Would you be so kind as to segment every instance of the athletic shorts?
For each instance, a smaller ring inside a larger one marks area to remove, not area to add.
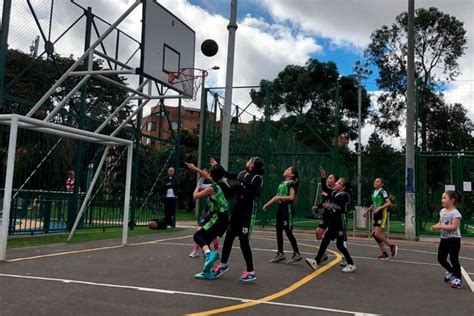
[[[201,230],[207,231],[206,232],[206,241],[211,242],[217,237],[221,237],[225,232],[227,228],[228,224],[228,213],[226,212],[222,212],[217,214],[217,219],[211,223],[212,220],[204,225]]]
[[[378,227],[385,228],[386,222],[387,222],[388,214],[386,209],[383,210],[376,213],[373,213],[373,225],[374,227]]]
[[[330,215],[329,213],[330,211],[326,209],[324,209],[322,216],[322,218],[320,222],[319,223],[318,228],[323,228],[321,229],[326,230],[328,228],[329,224],[329,219]]]

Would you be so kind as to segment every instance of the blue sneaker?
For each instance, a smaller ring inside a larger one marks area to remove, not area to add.
[[[205,261],[204,262],[203,272],[207,273],[211,272],[211,270],[215,262],[217,262],[219,259],[219,253],[213,251],[206,253],[204,256]]]
[[[240,278],[241,281],[248,282],[256,280],[256,274],[254,272],[250,272],[244,271],[241,277]]]
[[[215,273],[213,272],[201,272],[197,274],[196,273],[194,277],[197,279],[202,280],[215,280],[217,278]]]
[[[229,270],[229,266],[227,265],[223,266],[220,262],[213,270],[216,276],[216,277],[220,277],[223,274]]]

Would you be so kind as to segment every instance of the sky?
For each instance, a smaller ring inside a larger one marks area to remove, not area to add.
[[[383,25],[391,25],[397,15],[407,10],[408,0],[239,0],[238,5],[234,78],[234,86],[258,85],[261,79],[273,79],[287,64],[302,65],[311,57],[323,61],[334,61],[342,75],[350,75],[356,60],[364,60],[363,51],[369,42],[371,33]],[[227,27],[230,9],[230,0],[158,0],[158,2],[192,28],[196,34],[195,67],[208,69],[216,65],[221,68],[216,71],[210,71],[205,86],[225,86],[228,34]],[[434,6],[464,22],[468,40],[468,48],[465,55],[459,59],[461,74],[455,83],[449,85],[445,94],[449,102],[459,102],[468,108],[470,118],[474,120],[474,57],[474,49],[472,44],[474,25],[474,0],[415,0],[415,6],[427,8]],[[28,51],[32,41],[38,33],[27,7],[13,0],[12,19],[9,42],[10,46]],[[80,6],[91,6],[93,12],[109,22],[114,22],[135,0],[75,0]],[[57,38],[82,12],[68,2],[56,2],[51,33],[51,39]],[[59,41],[55,48],[59,53],[79,55],[83,49],[84,31],[79,24]],[[141,9],[136,9],[119,27],[137,39],[140,39]],[[50,0],[31,0],[44,28],[48,29]],[[219,44],[219,53],[213,57],[205,57],[200,51],[200,43],[209,37]],[[248,89],[240,89],[233,92],[233,102],[245,107],[250,101]],[[121,42],[121,58],[127,58],[136,48],[137,43],[124,38]],[[378,89],[375,83],[377,69],[371,66],[374,73],[365,83],[367,90],[375,96],[371,99],[376,100]],[[367,124],[362,131],[362,142],[364,145],[375,127]],[[399,147],[402,140],[386,137],[387,141]],[[106,40],[106,47],[113,47],[116,41],[111,37]],[[185,105],[198,108],[199,100]],[[250,107],[250,114],[263,115]],[[98,29],[105,30],[105,24],[98,23]],[[139,63],[137,56],[131,60]],[[374,101],[373,110],[378,106]]]

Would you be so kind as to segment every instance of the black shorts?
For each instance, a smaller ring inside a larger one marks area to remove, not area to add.
[[[319,223],[318,228],[323,228],[321,229],[325,230],[329,227],[330,217],[330,211],[326,209],[324,209],[322,216],[322,218],[320,222]]]
[[[329,223],[327,231],[325,232],[325,236],[329,237],[331,239],[329,240],[334,240],[338,238],[338,237],[342,237],[345,241],[347,241],[347,237],[345,224],[342,218],[340,220],[336,220],[332,222]]]
[[[217,237],[221,237],[225,232],[227,228],[228,224],[228,214],[227,212],[217,213],[217,219],[215,222],[211,223],[209,222],[204,225],[201,230],[205,231],[205,234],[202,236],[205,237],[206,242],[211,242]]]
[[[292,229],[293,213],[291,208],[292,206],[288,204],[284,203],[282,203],[278,205],[278,207],[276,219],[276,227],[279,228],[285,229],[286,228]]]
[[[374,227],[378,227],[385,228],[385,227],[387,220],[388,215],[386,210],[382,210],[375,213],[373,213],[373,225]]]

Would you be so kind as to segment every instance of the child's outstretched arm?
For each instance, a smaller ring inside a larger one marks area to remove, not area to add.
[[[203,189],[199,186],[196,186],[196,187],[193,194],[193,199],[198,200],[196,199],[200,199],[206,196],[208,196],[214,194],[214,189],[210,186]]]
[[[197,167],[192,163],[189,163],[185,162],[186,167],[192,171],[193,171],[199,174],[204,178],[207,180],[212,180],[212,179],[209,174],[205,171]]]
[[[278,201],[278,196],[276,195],[274,196],[268,201],[263,205],[262,209],[265,211],[273,204]]]

